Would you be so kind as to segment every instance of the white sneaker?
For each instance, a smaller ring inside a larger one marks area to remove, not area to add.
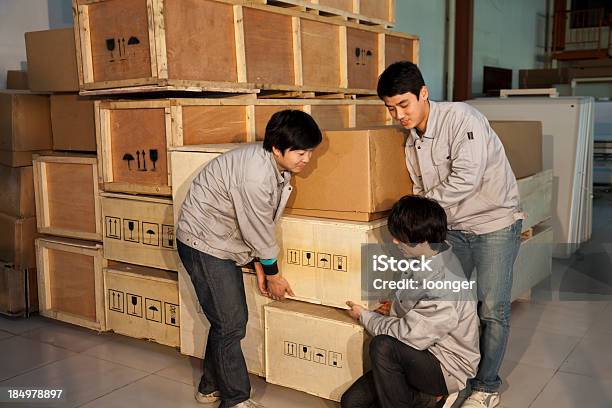
[[[211,404],[216,402],[220,400],[221,395],[219,391],[213,391],[212,393],[206,394],[201,393],[198,391],[196,391],[195,398],[198,403],[205,404]]]
[[[450,394],[446,399],[444,404],[442,408],[451,408],[454,403],[457,399],[459,394],[459,392],[455,392],[455,393]]]
[[[233,406],[232,408],[265,408],[263,405],[258,403],[251,399],[249,399],[245,401]]]
[[[461,408],[492,408],[497,407],[500,403],[500,396],[498,392],[493,393],[489,393],[478,391],[473,391],[472,393],[462,405]]]

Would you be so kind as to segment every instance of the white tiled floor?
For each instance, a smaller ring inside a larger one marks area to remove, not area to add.
[[[612,235],[612,195],[604,197],[603,205],[595,206],[593,239],[569,260],[555,261],[552,278],[534,289],[531,301],[520,301],[513,304],[510,341],[502,369],[502,408],[612,408],[612,306],[609,289],[612,285],[612,245],[608,244]],[[180,407],[198,407],[192,396],[200,375],[200,360],[183,356],[176,349],[108,333],[99,333],[36,316],[29,319],[0,319],[0,388],[10,386],[52,386],[65,389],[67,400],[60,406],[73,407],[135,408]],[[306,394],[266,383],[263,379],[252,377],[253,398],[270,408],[303,407],[323,408],[338,407],[335,403]],[[24,405],[0,403],[0,407],[17,408]]]

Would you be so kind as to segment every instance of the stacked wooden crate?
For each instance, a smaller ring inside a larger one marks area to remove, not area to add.
[[[105,330],[102,272],[104,261],[102,256],[100,210],[98,193],[93,101],[78,95],[79,90],[73,29],[61,29],[25,33],[26,50],[28,61],[28,85],[31,92],[43,92],[49,94],[50,132],[52,141],[49,146],[50,151],[33,155],[34,192],[36,203],[36,226],[40,236],[36,241],[36,257],[38,278],[39,312],[43,315],[97,330]]]
[[[32,155],[37,152],[51,149],[51,130],[49,100],[49,95],[35,94],[25,90],[2,90],[0,94],[0,192],[0,229],[1,233],[0,240],[0,313],[16,316],[28,315],[30,311],[37,310],[36,291],[36,264],[34,246],[34,240],[36,236],[36,213],[34,203],[34,190],[32,160]]]

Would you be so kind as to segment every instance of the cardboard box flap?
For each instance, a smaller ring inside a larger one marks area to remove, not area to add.
[[[176,272],[155,268],[147,267],[136,265],[113,261],[109,261],[108,266],[106,270],[110,272],[116,272],[136,278],[167,283],[171,282],[178,283],[178,275]]]
[[[279,302],[277,301],[264,306],[267,312],[276,312],[292,314],[297,314],[309,317],[315,317],[326,320],[332,321],[335,323],[343,323],[352,326],[360,326],[358,322],[351,318],[345,310],[310,303],[295,301],[291,301]]]

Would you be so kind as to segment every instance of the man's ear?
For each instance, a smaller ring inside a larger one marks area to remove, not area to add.
[[[278,157],[282,157],[283,155],[283,153],[279,149],[274,146],[272,148],[272,152],[274,156]]]
[[[420,91],[420,99],[427,100],[429,95],[428,89],[426,85],[423,85]]]

